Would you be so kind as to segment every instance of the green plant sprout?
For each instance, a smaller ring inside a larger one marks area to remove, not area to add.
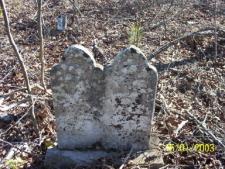
[[[135,23],[131,25],[128,35],[129,37],[128,42],[129,40],[129,44],[133,45],[137,45],[135,46],[139,47],[140,42],[143,36],[143,30],[141,26],[138,22],[135,22]]]

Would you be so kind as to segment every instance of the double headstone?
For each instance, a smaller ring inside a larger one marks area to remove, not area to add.
[[[53,168],[59,166],[75,164],[87,164],[99,158],[110,156],[115,152],[124,151],[140,151],[148,149],[150,136],[150,127],[154,112],[155,96],[158,76],[155,68],[149,64],[143,53],[137,48],[132,46],[122,51],[108,64],[104,67],[96,62],[91,52],[82,46],[78,45],[71,45],[66,51],[60,63],[53,67],[51,72],[53,97],[53,102],[55,111],[57,130],[57,139],[58,147],[48,150],[46,157],[46,164]]]

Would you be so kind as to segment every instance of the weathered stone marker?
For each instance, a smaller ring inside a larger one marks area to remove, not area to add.
[[[53,100],[55,112],[57,129],[58,147],[53,149],[48,150],[45,161],[47,165],[53,168],[62,165],[76,164],[81,165],[92,162],[98,158],[110,156],[116,151],[138,151],[148,149],[150,136],[150,126],[154,112],[154,107],[156,88],[158,78],[156,69],[148,63],[145,57],[139,49],[133,46],[124,50],[115,57],[112,62],[104,67],[96,63],[91,53],[84,47],[77,45],[73,45],[67,49],[62,60],[58,65],[54,66],[51,72],[52,80]]]
[[[56,30],[61,32],[65,31],[65,30],[67,26],[67,16],[65,15],[61,15],[57,17],[57,21]]]

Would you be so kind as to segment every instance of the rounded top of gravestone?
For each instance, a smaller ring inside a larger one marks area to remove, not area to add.
[[[140,56],[140,57],[144,59],[149,68],[149,70],[153,70],[157,75],[157,70],[154,66],[149,63],[147,58],[141,50],[137,47],[133,45],[132,44],[129,48],[125,49],[125,51],[124,52],[136,54]]]
[[[146,57],[145,56],[138,47],[137,47],[133,45],[131,45],[131,46],[125,49],[118,54],[112,61],[113,62],[115,63],[113,64],[118,64],[127,60],[131,59],[135,62],[134,60],[142,60],[147,61]]]
[[[95,59],[94,58],[92,53],[86,48],[81,45],[73,45],[69,47],[65,50],[64,56],[62,58],[62,62],[69,63],[81,64],[86,63],[91,63],[95,65],[96,63]]]
[[[144,54],[139,48],[133,45],[131,45],[131,46],[125,49],[119,53],[116,57],[111,60],[110,64],[107,65],[108,67],[121,65],[122,64],[125,66],[123,67],[135,65],[143,66],[147,66],[147,68],[150,72],[151,70],[157,74],[157,72],[156,68],[149,63],[146,56]]]
[[[140,54],[144,56],[146,58],[142,52],[141,52],[140,48],[136,47],[135,45],[132,45],[126,49],[128,50],[132,53],[135,53]]]

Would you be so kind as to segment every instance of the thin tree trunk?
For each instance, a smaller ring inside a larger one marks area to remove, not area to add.
[[[6,9],[4,0],[0,0],[0,4],[2,9],[5,25],[7,33],[10,43],[11,44],[13,48],[17,58],[19,61],[19,63],[22,69],[24,78],[25,78],[26,87],[29,94],[31,93],[31,89],[27,73],[25,65],[22,57],[20,53],[19,52],[18,47],[17,47],[13,38],[10,30],[9,21]]]
[[[31,88],[27,72],[22,56],[19,51],[17,45],[16,45],[11,33],[9,23],[9,21],[6,9],[4,0],[0,0],[0,5],[2,9],[3,16],[6,29],[7,33],[10,43],[11,44],[13,48],[17,58],[19,61],[20,67],[21,65],[23,75],[25,80],[27,92],[28,92],[30,100],[32,106],[31,113],[33,121],[37,134],[39,134],[38,125],[36,119],[36,117],[34,111],[34,100],[32,96]]]
[[[44,52],[44,45],[43,36],[42,21],[42,0],[38,0],[38,15],[39,31],[40,47],[39,60],[40,58],[41,68],[41,82],[42,86],[46,92],[45,78],[44,80],[45,76],[45,72],[44,74],[45,69],[45,65]]]

